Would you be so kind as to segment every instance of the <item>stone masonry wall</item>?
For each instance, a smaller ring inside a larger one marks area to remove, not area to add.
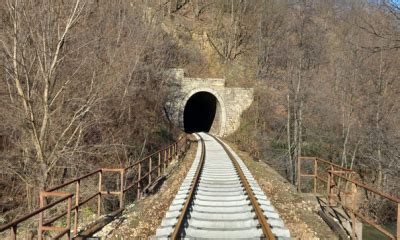
[[[222,136],[228,135],[234,132],[240,125],[240,117],[243,111],[249,107],[253,100],[253,88],[229,88],[225,87],[225,79],[221,78],[188,78],[184,76],[184,69],[172,69],[168,71],[168,80],[167,85],[169,86],[170,92],[169,100],[166,105],[166,109],[168,117],[174,124],[183,129],[184,127],[183,114],[186,103],[193,94],[204,91],[213,94],[217,99],[220,106],[220,130],[213,133]]]

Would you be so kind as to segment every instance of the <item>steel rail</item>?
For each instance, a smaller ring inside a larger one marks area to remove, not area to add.
[[[232,162],[238,174],[247,194],[252,205],[255,211],[255,213],[260,224],[263,232],[265,236],[268,240],[275,240],[276,238],[271,229],[263,212],[256,198],[255,197],[253,192],[239,164],[234,157],[231,152],[225,145],[221,140],[209,134],[208,135],[215,139],[218,143],[220,143],[224,150],[227,154]]]
[[[201,171],[204,165],[205,157],[205,145],[204,141],[201,137],[200,135],[196,135],[200,138],[201,142],[201,149],[202,147],[200,161],[194,177],[192,181],[191,189],[190,190],[182,209],[177,222],[173,231],[169,238],[174,239],[179,239],[180,237],[179,235],[184,225],[184,221],[186,216],[189,211],[189,208],[194,196],[198,183],[199,183]]]

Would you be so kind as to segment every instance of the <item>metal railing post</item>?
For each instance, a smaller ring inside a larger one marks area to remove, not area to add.
[[[331,170],[328,170],[328,174],[327,189],[327,205],[329,206],[331,205],[330,201],[331,203],[330,197],[331,199],[331,182],[332,174]]]
[[[161,176],[161,154],[159,151],[158,156],[158,176]]]
[[[186,133],[185,135],[185,141],[184,139],[185,143],[185,152],[188,148],[188,137]]]
[[[356,203],[357,187],[355,183],[351,183],[351,200],[350,207],[351,211],[350,211],[352,226],[352,230],[351,235],[352,239],[357,239],[356,236],[356,223],[357,225],[355,213],[356,209]]]
[[[318,167],[317,158],[314,158],[314,194],[316,194],[317,190],[317,169]]]
[[[174,145],[175,156],[179,155],[178,154],[177,145],[178,147],[177,143],[177,141]]]
[[[98,190],[97,208],[97,215],[100,215],[101,213],[101,199],[102,183],[102,170],[100,170],[99,173]]]
[[[66,234],[67,234],[67,239],[70,240],[71,238],[71,217],[72,201],[72,197],[71,195],[68,199],[67,204],[67,228],[68,230]]]
[[[168,153],[167,148],[164,153],[164,162],[165,168],[168,168]]]
[[[148,159],[148,164],[149,168],[148,173],[148,185],[150,185],[152,180],[152,175],[151,177],[152,173],[152,159],[150,156]]]
[[[43,231],[42,226],[43,228],[43,212],[40,212],[39,215],[38,232],[38,240],[42,240]],[[44,205],[44,198],[42,190],[40,193],[39,205],[41,209]]]
[[[141,164],[139,161],[138,168],[138,173],[137,188],[137,200],[139,200],[141,196],[141,183],[140,185],[141,179]]]
[[[183,152],[186,150],[186,146],[188,141],[188,139],[186,135],[186,133],[183,138],[183,145],[182,143],[183,147],[182,153]]]
[[[12,240],[16,240],[17,238],[17,225],[13,226],[12,225],[11,231],[11,235],[10,239]]]
[[[0,227],[1,231],[7,231],[8,239],[17,239],[18,228],[19,224],[34,216],[38,216],[38,226],[37,231],[38,239],[43,239],[48,236],[46,232],[61,232],[54,238],[60,238],[65,235],[69,239],[78,234],[78,230],[80,218],[80,207],[93,199],[97,201],[97,214],[100,216],[103,210],[102,205],[103,195],[119,195],[119,200],[120,208],[125,208],[125,194],[124,192],[135,186],[135,182],[126,187],[128,180],[126,177],[128,169],[138,167],[137,194],[137,199],[141,198],[143,185],[142,178],[142,162],[132,164],[125,169],[121,168],[101,168],[85,175],[68,181],[55,187],[50,188],[40,192],[39,201],[40,208],[12,222]],[[153,183],[156,172],[153,177],[153,171],[157,171],[157,177],[161,176],[175,157],[180,158],[182,154],[186,152],[190,143],[187,134],[184,134],[176,141],[165,148],[151,155],[148,160],[149,173],[148,179],[149,183]],[[121,185],[119,191],[103,191],[103,174],[108,172],[119,172]],[[82,187],[82,180],[92,176],[98,175],[98,192],[93,193],[90,197],[85,198],[80,192]],[[46,219],[47,215],[45,211],[64,201],[67,201],[67,211],[64,209],[62,213],[55,216],[50,219]],[[67,225],[67,228],[51,225],[60,219],[67,219],[63,226]],[[67,186],[73,192],[55,192],[58,190]],[[52,200],[47,203],[47,198],[62,197],[62,199]],[[153,164],[157,164],[156,168]],[[146,160],[140,160],[143,162]]]
[[[400,239],[400,203],[398,203],[397,206],[397,232],[396,230],[397,239]]]
[[[125,177],[125,169],[121,169],[120,174],[120,200],[119,198],[120,202],[120,209],[124,209],[124,189],[125,181],[124,183]]]
[[[77,235],[78,231],[77,228],[78,230],[79,213],[79,208],[80,190],[80,181],[79,179],[76,183],[75,201],[74,218],[74,235]]]

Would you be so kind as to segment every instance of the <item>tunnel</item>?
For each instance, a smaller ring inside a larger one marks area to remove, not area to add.
[[[221,108],[219,103],[216,97],[212,94],[208,92],[197,92],[190,97],[187,102],[184,109],[184,128],[185,132],[189,133],[198,132],[203,132],[218,133],[220,129],[220,122]]]

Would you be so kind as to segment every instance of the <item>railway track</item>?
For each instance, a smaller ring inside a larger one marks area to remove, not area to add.
[[[290,234],[269,200],[264,194],[241,159],[228,146],[218,139],[205,133],[200,133],[195,135],[200,143],[197,152],[196,157],[187,175],[161,224],[156,233],[156,239],[216,239],[220,238],[231,239],[290,239]]]

